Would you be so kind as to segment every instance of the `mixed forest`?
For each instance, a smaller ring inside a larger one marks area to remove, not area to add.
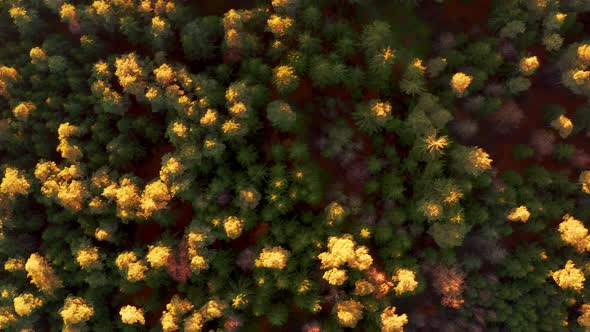
[[[0,331],[21,332],[326,331],[406,331],[479,332],[590,331],[590,238],[590,1],[581,0],[0,0]]]

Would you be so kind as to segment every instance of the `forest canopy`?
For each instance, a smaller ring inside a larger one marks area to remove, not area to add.
[[[232,1],[139,0],[0,0],[0,331],[192,332],[201,331],[524,331],[590,331],[590,289],[586,291],[590,244],[590,4],[584,0],[261,0]]]

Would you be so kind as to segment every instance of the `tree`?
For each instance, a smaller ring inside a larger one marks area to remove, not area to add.
[[[45,258],[37,253],[32,253],[25,263],[25,269],[29,278],[31,278],[31,282],[41,291],[49,295],[53,295],[57,289],[62,288],[63,286],[62,282],[56,275],[53,268]]]
[[[281,100],[276,100],[268,104],[267,109],[267,117],[270,122],[272,126],[282,131],[289,132],[294,130],[296,122],[297,114],[292,110],[290,105],[285,102]]]
[[[63,320],[64,326],[64,330],[68,331],[81,329],[85,327],[85,323],[91,319],[94,314],[94,309],[87,301],[80,297],[76,297],[69,295],[65,300],[64,304],[59,313]]]
[[[362,319],[363,313],[363,306],[360,302],[353,300],[343,300],[336,303],[336,309],[337,319],[339,323],[342,327],[347,327],[354,328],[357,324],[360,319]]]
[[[195,19],[187,24],[182,30],[181,35],[181,40],[184,53],[187,58],[191,60],[207,60],[213,58],[216,53],[218,42],[221,38],[222,34],[222,27],[221,22],[218,17],[212,16],[209,16]]]
[[[575,248],[579,252],[584,252],[590,250],[590,237],[588,234],[588,230],[581,221],[576,219],[572,216],[566,213],[563,217],[563,221],[559,224],[558,229],[562,240],[567,244]]]
[[[404,325],[408,324],[408,318],[406,314],[399,315],[395,313],[396,309],[395,307],[390,306],[385,308],[380,315],[381,327],[381,332],[402,332],[404,329]]]
[[[565,265],[563,269],[551,272],[551,276],[559,287],[563,289],[572,289],[577,292],[580,292],[584,288],[584,284],[585,278],[583,272],[579,269],[575,267],[574,263],[570,260],[568,260]]]
[[[471,84],[473,80],[473,77],[461,72],[460,72],[453,74],[451,81],[451,86],[458,97],[460,97],[464,96],[467,89]]]
[[[299,84],[299,79],[295,73],[293,67],[289,66],[282,65],[275,68],[273,76],[273,81],[277,89],[281,94],[285,94],[290,92],[296,89]]]
[[[121,320],[124,324],[136,324],[145,325],[145,321],[143,309],[135,307],[130,305],[126,305],[121,308],[119,312]]]
[[[459,246],[462,244],[465,236],[470,229],[468,225],[463,222],[454,223],[444,222],[436,222],[429,228],[428,232],[434,239],[438,246],[442,248],[451,248]]]

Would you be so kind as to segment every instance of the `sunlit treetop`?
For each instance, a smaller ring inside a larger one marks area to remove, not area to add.
[[[559,224],[558,229],[562,240],[569,245],[574,247],[577,251],[582,252],[590,250],[590,238],[588,235],[588,230],[581,221],[576,219],[572,216],[566,213],[563,217],[563,221]]]
[[[94,309],[87,301],[80,297],[68,296],[65,300],[64,304],[59,313],[63,320],[65,326],[74,326],[85,322],[89,320],[94,314]]]
[[[25,269],[27,272],[27,276],[31,279],[31,283],[35,285],[41,291],[49,295],[53,295],[56,290],[63,287],[63,283],[56,275],[53,268],[49,263],[46,258],[36,253],[32,253],[25,264]]]
[[[563,289],[571,289],[578,292],[584,288],[584,284],[585,278],[583,273],[580,269],[575,267],[574,263],[570,259],[566,263],[564,268],[553,272],[550,274],[558,286]]]
[[[557,130],[560,136],[564,139],[568,137],[572,132],[574,127],[573,122],[568,118],[562,114],[557,118],[553,121],[551,122],[551,126]]]
[[[510,221],[517,221],[525,223],[527,222],[530,216],[530,212],[529,212],[527,207],[523,205],[524,206],[521,206],[517,207],[510,211],[507,217]]]
[[[143,309],[129,305],[121,307],[119,312],[121,320],[124,324],[136,324],[145,325],[145,321]]]
[[[30,293],[24,293],[14,298],[13,300],[15,312],[20,316],[28,316],[36,309],[42,306],[44,302],[42,299]]]
[[[467,89],[471,84],[473,79],[473,77],[461,72],[460,72],[453,74],[451,81],[451,86],[457,95],[457,96],[462,97],[465,93]]]
[[[519,66],[520,71],[525,75],[530,75],[534,73],[537,69],[539,66],[539,61],[537,57],[538,56],[531,56],[529,57],[525,57],[521,59]]]
[[[340,325],[344,327],[348,327],[352,328],[356,327],[358,322],[363,316],[363,306],[360,302],[353,300],[343,300],[336,303],[336,313],[337,319]]]
[[[256,267],[260,267],[276,269],[283,270],[286,266],[288,257],[290,252],[278,246],[277,247],[267,248],[263,248],[259,256],[255,262]]]
[[[384,309],[380,315],[381,327],[382,332],[404,332],[404,327],[408,322],[408,318],[406,314],[402,314],[400,315],[396,314],[396,308],[391,306]]]

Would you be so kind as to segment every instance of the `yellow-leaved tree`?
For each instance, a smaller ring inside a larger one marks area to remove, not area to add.
[[[25,269],[29,278],[31,278],[31,282],[41,291],[49,295],[53,295],[56,289],[64,287],[61,280],[56,276],[52,266],[49,263],[44,257],[37,253],[32,253],[25,264]]]

